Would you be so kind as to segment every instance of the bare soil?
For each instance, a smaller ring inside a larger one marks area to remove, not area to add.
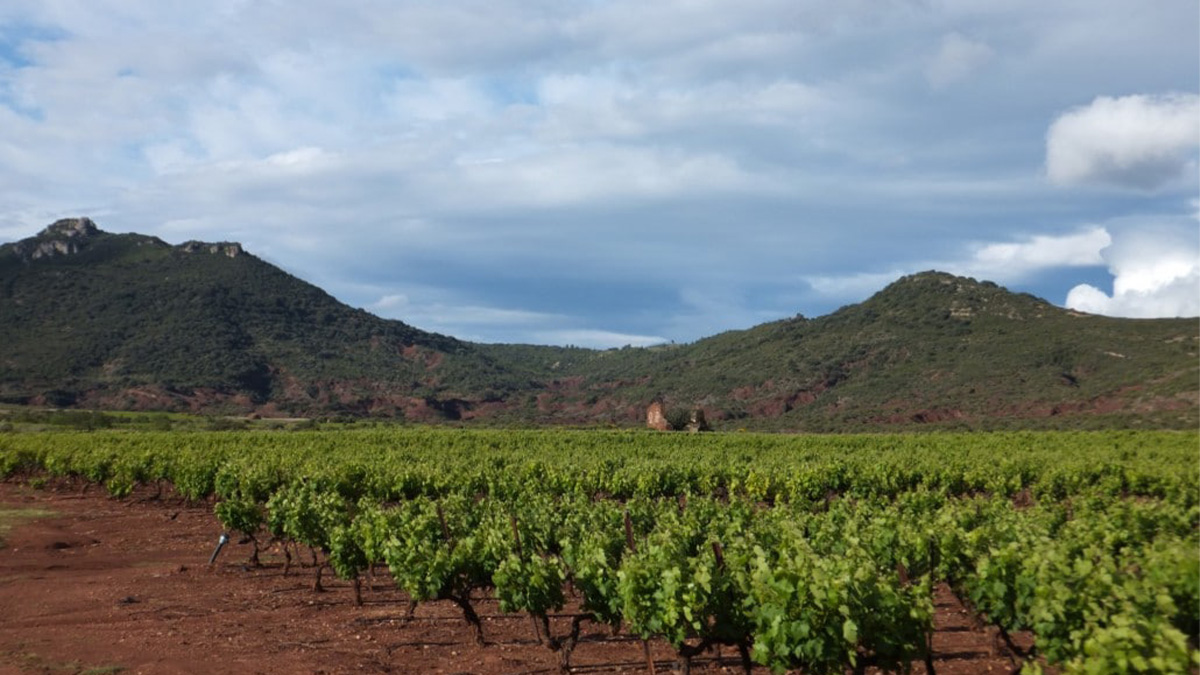
[[[325,573],[323,594],[312,591],[312,567],[295,568],[285,577],[280,553],[264,551],[260,569],[245,565],[251,546],[231,541],[212,567],[207,564],[221,531],[209,505],[187,505],[172,497],[155,498],[149,489],[123,500],[110,499],[100,488],[61,484],[39,489],[15,483],[1,483],[0,510],[39,510],[52,512],[39,518],[17,519],[0,549],[0,675],[23,673],[316,673],[556,673],[558,657],[536,641],[533,624],[527,616],[501,613],[491,598],[476,601],[488,644],[476,646],[458,608],[447,602],[421,604],[410,621],[404,617],[408,599],[393,587],[385,569],[363,588],[364,606],[355,606],[351,585]],[[936,632],[933,641],[935,671],[940,675],[1012,672],[1016,663],[992,630],[982,625],[947,589],[937,594]],[[608,628],[585,623],[581,640],[572,659],[573,673],[649,672],[642,642],[626,634],[612,635]],[[693,659],[693,671],[701,673],[741,673],[737,652],[728,648]],[[670,645],[654,640],[650,649],[658,673],[671,672],[676,658]],[[554,620],[555,631],[567,630],[569,612]],[[1020,647],[1029,647],[1029,636],[1018,636]],[[924,664],[915,663],[913,673],[925,673]]]

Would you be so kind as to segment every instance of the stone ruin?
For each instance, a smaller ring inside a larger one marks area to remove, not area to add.
[[[694,408],[690,414],[689,421],[685,428],[688,432],[693,433],[704,431],[711,431],[711,428],[707,422],[703,410],[699,408]]]
[[[679,429],[668,418],[662,402],[655,399],[648,407],[646,414],[646,424],[648,428],[661,431],[684,430],[693,433],[712,430],[707,421],[703,410],[699,408],[693,408],[689,415],[688,422]]]
[[[648,406],[646,417],[646,423],[648,428],[664,431],[671,430],[671,426],[666,418],[663,406],[660,401],[654,401]]]

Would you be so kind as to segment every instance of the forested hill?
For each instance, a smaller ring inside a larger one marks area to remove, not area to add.
[[[36,237],[0,247],[0,343],[5,345],[0,371],[0,395],[10,401],[117,408],[181,408],[199,410],[245,410],[408,414],[434,418],[455,417],[459,399],[532,386],[466,343],[350,308],[319,289],[244,251],[239,244],[190,242],[173,247],[152,236],[104,233],[86,218],[55,222]]]
[[[1140,320],[1110,318],[1067,311],[1028,294],[1014,294],[992,283],[928,271],[900,279],[867,300],[814,320],[798,317],[717,335],[686,346],[576,353],[565,369],[582,376],[581,390],[594,397],[600,382],[612,387],[613,394],[632,402],[662,397],[670,411],[699,405],[708,417],[726,420],[726,427],[833,430],[935,425],[970,428],[1113,426],[1196,427],[1200,410],[1198,349],[1200,326],[1196,319]]]
[[[87,218],[58,221],[36,236],[0,248],[0,402],[124,409],[179,409],[208,412],[307,415],[351,414],[420,420],[467,420],[488,423],[641,424],[648,402],[659,399],[673,415],[699,408],[716,427],[827,430],[943,426],[975,427],[1118,426],[1196,427],[1200,415],[1197,352],[1200,330],[1197,320],[1128,320],[1077,314],[985,282],[932,272],[902,278],[868,300],[814,320],[800,317],[718,335],[685,345],[607,350],[467,343],[353,309],[229,242],[171,245],[151,236],[103,233]]]

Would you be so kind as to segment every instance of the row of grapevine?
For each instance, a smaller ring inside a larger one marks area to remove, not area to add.
[[[570,592],[576,593],[586,620],[625,628],[644,639],[661,638],[673,645],[685,672],[690,659],[714,644],[729,645],[778,671],[797,667],[808,673],[832,673],[870,665],[892,672],[929,657],[933,585],[946,582],[1004,631],[1029,630],[1036,635],[1036,653],[1028,655],[1027,671],[1037,672],[1040,657],[1071,672],[1185,672],[1197,662],[1195,636],[1200,627],[1200,539],[1196,532],[1197,508],[1084,494],[1071,503],[1018,508],[998,497],[953,498],[918,490],[891,500],[837,500],[821,512],[705,498],[614,501],[532,494],[515,500],[466,498],[418,499],[387,506],[366,502],[353,505],[303,484],[284,488],[265,505],[268,510],[299,501],[311,512],[298,520],[323,524],[325,535],[284,534],[326,552],[340,577],[354,579],[372,563],[386,563],[397,586],[415,601],[452,600],[483,642],[482,628],[470,599],[492,591],[504,610],[529,613],[566,668],[580,627],[577,620],[568,636],[552,636],[547,616],[564,608]]]
[[[756,502],[818,504],[832,493],[854,498],[890,497],[919,488],[960,496],[984,493],[1009,496],[1026,490],[1036,499],[1061,500],[1086,489],[1116,495],[1200,503],[1200,478],[1195,471],[1196,434],[1173,432],[1113,432],[831,436],[709,435],[699,436],[626,432],[399,429],[390,431],[161,433],[124,431],[0,435],[0,477],[31,469],[105,485],[114,496],[124,496],[141,484],[169,481],[184,496],[195,501],[212,494],[225,497],[239,490],[258,498],[299,476],[332,487],[350,501],[364,497],[383,502],[456,493],[511,498],[532,486],[549,494],[603,495],[615,499],[693,494],[739,496]]]
[[[897,556],[922,548],[917,544],[892,547],[882,539],[895,534],[866,524],[874,510],[854,511],[863,539],[850,544],[831,536],[810,536],[805,527],[826,527],[832,534],[840,509],[833,509],[820,518],[735,500],[728,502],[707,498],[616,501],[532,494],[513,500],[467,498],[456,494],[435,500],[417,499],[386,506],[365,501],[351,505],[331,490],[322,492],[305,483],[286,486],[258,507],[269,515],[255,519],[242,519],[243,507],[216,510],[236,517],[223,523],[234,530],[253,522],[282,523],[268,526],[276,535],[318,550],[342,579],[357,580],[372,564],[386,565],[396,586],[415,602],[448,600],[460,607],[478,642],[484,643],[483,628],[472,603],[484,594],[493,593],[503,611],[528,613],[538,628],[538,638],[558,655],[565,671],[584,621],[624,628],[644,639],[663,639],[673,645],[685,673],[692,658],[714,645],[728,645],[777,671],[799,667],[810,673],[831,673],[874,666],[896,671],[927,655],[932,621],[932,567],[915,560],[909,572]],[[574,594],[581,609],[567,634],[554,635],[548,616],[563,609]]]
[[[385,434],[52,434],[0,436],[0,468],[6,476],[59,476],[105,485],[114,496],[125,496],[138,486],[168,483],[186,500],[212,499],[220,523],[251,538],[253,561],[264,536],[283,542],[288,561],[301,544],[312,552],[317,589],[326,564],[360,591],[359,575],[381,565],[413,603],[445,599],[458,605],[481,643],[485,636],[472,602],[490,593],[505,611],[528,613],[541,640],[567,669],[583,623],[594,622],[672,644],[684,671],[696,655],[721,644],[777,671],[797,668],[806,673],[859,672],[869,666],[896,672],[930,658],[934,587],[944,583],[1003,632],[1031,631],[1036,643],[1023,668],[1036,673],[1044,662],[1068,672],[1185,672],[1200,665],[1200,521],[1193,435],[1167,433],[800,437],[716,436],[703,437],[569,432],[462,432],[418,430]],[[582,608],[566,633],[554,635],[549,617],[573,600]]]
[[[1200,540],[1196,533],[1198,511],[1162,504],[1092,498],[1039,508],[1030,513],[1007,514],[984,523],[971,534],[977,542],[974,560],[956,572],[963,593],[1004,631],[1031,630],[1037,637],[1036,649],[1050,663],[1062,665],[1067,672],[1185,672],[1198,665],[1195,640],[1200,633]],[[1031,661],[1029,670],[1038,671],[1037,663]]]

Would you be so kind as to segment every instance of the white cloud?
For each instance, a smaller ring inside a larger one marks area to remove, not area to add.
[[[384,311],[392,310],[405,307],[408,303],[408,297],[403,294],[389,294],[381,297],[370,306],[374,309]]]
[[[388,110],[400,119],[411,120],[417,123],[432,123],[456,121],[466,118],[483,118],[495,113],[495,104],[481,89],[478,84],[465,78],[439,78],[424,80],[410,78],[400,80],[393,85],[393,90],[384,97]]]
[[[916,267],[911,269],[897,269],[886,272],[863,272],[846,275],[824,275],[803,277],[804,281],[820,294],[840,302],[849,302],[863,299],[904,275],[917,271]]]
[[[613,348],[627,346],[642,347],[663,344],[670,341],[660,336],[655,336],[628,334],[610,331],[580,329],[578,330],[559,330],[538,332],[533,335],[535,342],[543,344],[568,345],[600,349]]]
[[[273,169],[291,173],[301,173],[318,170],[324,165],[328,164],[331,159],[328,153],[319,148],[311,147],[304,147],[272,154],[265,158],[264,164]]]
[[[450,184],[439,185],[436,191],[450,198],[445,206],[452,209],[477,210],[498,207],[553,207],[621,200],[661,199],[686,195],[702,196],[719,192],[760,193],[774,187],[771,181],[757,178],[728,158],[709,153],[694,153],[681,150],[598,144],[579,147],[567,146],[508,161],[468,162],[441,179],[456,184],[474,197],[468,202],[460,201]]]
[[[1063,185],[1088,184],[1105,184],[1144,190],[1158,189],[1194,171],[1200,138],[1200,96],[1193,94],[1171,94],[1159,96],[1135,95],[1116,98],[1099,96],[1091,104],[1062,114],[1048,129],[1046,144],[1046,170],[1051,181]]]
[[[196,163],[196,159],[193,153],[189,151],[185,143],[176,140],[149,144],[143,148],[143,154],[152,171],[157,174],[165,174],[179,172],[185,170]]]
[[[891,268],[888,272],[867,272],[845,275],[810,276],[803,278],[814,290],[828,297],[844,301],[859,301],[902,276],[931,269],[1007,285],[1021,282],[1040,272],[1064,268],[1098,266],[1106,264],[1101,252],[1113,241],[1107,229],[1100,226],[1090,226],[1074,232],[1060,235],[1032,235],[1016,241],[976,243],[969,246],[964,257],[957,259],[926,259]]]
[[[475,305],[450,301],[426,299],[414,300],[406,294],[389,294],[381,297],[368,308],[383,316],[394,317],[425,330],[451,335],[463,339],[482,342],[512,342],[577,346],[601,349],[626,346],[646,346],[665,343],[669,340],[660,336],[637,334],[589,328],[566,328],[562,326],[580,322],[577,317],[547,312]]]
[[[951,270],[962,269],[964,273],[996,281],[1007,282],[1019,279],[1032,272],[1063,267],[1096,266],[1104,264],[1101,251],[1113,241],[1108,231],[1104,227],[1092,226],[1071,234],[1061,235],[1036,235],[1019,242],[988,243],[978,247],[969,261],[959,264],[951,264],[946,267]]]
[[[589,72],[547,76],[539,83],[538,98],[546,117],[537,130],[538,135],[554,142],[578,142],[589,139],[629,139],[685,129],[693,130],[722,125],[748,127],[763,125],[771,127],[787,126],[794,128],[809,115],[827,114],[832,105],[830,95],[819,87],[785,78],[762,81],[719,80],[708,82],[663,83],[650,78],[641,80],[627,73]]]
[[[451,335],[465,340],[488,341],[487,335],[519,335],[520,341],[529,342],[531,335],[536,335],[548,327],[570,321],[570,317],[553,313],[479,305],[452,294],[428,288],[414,288],[412,293],[387,293],[368,305],[367,309],[386,318],[395,318],[428,331]]]
[[[1197,246],[1195,233],[1177,228],[1147,227],[1118,233],[1103,254],[1114,279],[1112,295],[1090,285],[1082,284],[1070,289],[1065,306],[1081,311],[1112,316],[1140,318],[1200,316],[1200,250]]]
[[[972,40],[955,31],[944,36],[939,50],[935,57],[925,66],[925,78],[934,89],[941,89],[966,78],[993,58],[994,50],[985,43]]]
[[[465,305],[427,305],[414,308],[414,314],[423,319],[427,324],[445,328],[472,329],[479,326],[527,326],[531,324],[545,324],[564,318],[554,314],[525,310]]]

